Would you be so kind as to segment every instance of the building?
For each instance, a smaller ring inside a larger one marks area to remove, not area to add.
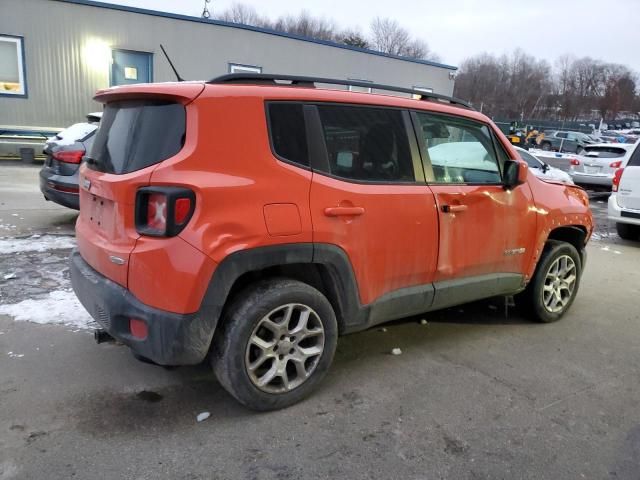
[[[400,57],[329,42],[311,39],[254,27],[84,0],[0,0],[0,126],[10,126],[34,131],[60,128],[83,120],[85,113],[102,109],[92,98],[96,90],[110,86],[130,83],[174,81],[175,76],[159,47],[163,44],[180,74],[185,79],[204,80],[232,72],[258,72],[316,76],[356,80],[423,89],[447,95],[453,92],[456,67],[425,61]]]

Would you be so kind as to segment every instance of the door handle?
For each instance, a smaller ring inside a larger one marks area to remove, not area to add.
[[[345,216],[357,216],[361,215],[365,213],[365,209],[362,207],[328,207],[324,209],[325,215],[330,217]]]
[[[459,204],[457,205],[442,205],[441,210],[445,213],[454,213],[463,212],[467,210],[468,206],[463,204]]]

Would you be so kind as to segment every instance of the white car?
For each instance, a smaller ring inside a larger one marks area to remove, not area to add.
[[[625,166],[635,149],[637,144],[608,144],[606,143],[586,146],[583,154],[571,160],[571,164],[569,172],[573,179],[574,183],[590,189],[611,190],[612,182],[616,170]]]
[[[552,167],[529,152],[519,147],[514,147],[522,159],[528,164],[530,171],[538,177],[543,179],[571,184],[574,183],[570,175],[566,172],[554,167]]]
[[[616,228],[618,233],[621,238],[629,240],[640,240],[640,148],[636,148],[624,168],[619,168],[615,173],[613,178],[612,193],[608,201],[608,218],[616,223]]]

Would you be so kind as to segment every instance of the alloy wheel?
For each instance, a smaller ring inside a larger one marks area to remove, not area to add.
[[[287,304],[274,309],[259,321],[250,336],[245,355],[245,365],[247,373],[252,383],[261,390],[268,393],[284,393],[295,389],[311,377],[323,353],[325,337],[323,325],[317,313],[308,306],[301,304]]]
[[[562,255],[553,261],[549,268],[545,277],[544,285],[542,291],[542,298],[543,304],[546,310],[551,313],[557,313],[565,309],[571,300],[574,292],[577,278],[577,269],[574,261],[569,255]]]

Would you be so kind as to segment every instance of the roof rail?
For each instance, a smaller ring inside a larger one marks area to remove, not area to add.
[[[233,83],[248,84],[260,84],[288,86],[299,86],[313,88],[318,84],[328,84],[333,85],[354,86],[410,94],[419,95],[422,100],[444,102],[463,107],[468,109],[475,110],[470,104],[462,100],[456,98],[409,88],[399,87],[355,80],[346,80],[315,77],[271,74],[242,73],[235,73],[223,75],[212,79],[205,83],[214,84],[228,84]]]

